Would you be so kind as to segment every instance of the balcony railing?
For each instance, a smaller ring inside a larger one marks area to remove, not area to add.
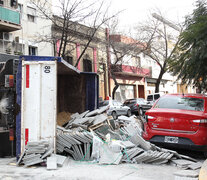
[[[124,73],[133,74],[140,76],[147,77],[151,77],[152,75],[152,71],[150,67],[148,68],[143,68],[137,67],[126,65],[113,65],[112,63],[111,68],[113,72]]]
[[[13,41],[7,41],[0,39],[0,53],[6,54],[17,55],[21,55],[25,53],[24,44],[21,44],[17,42]]]
[[[2,7],[0,5],[0,20],[6,21],[11,23],[20,25],[20,13],[16,11]]]
[[[20,13],[17,11],[3,7],[0,6],[0,29],[3,31],[9,32],[14,31],[21,29],[20,20]]]

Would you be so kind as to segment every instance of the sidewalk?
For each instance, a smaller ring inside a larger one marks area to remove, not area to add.
[[[15,166],[15,158],[0,158],[0,179],[3,180],[49,180],[47,179],[54,180],[66,180],[70,179],[75,180],[116,180],[120,179],[127,180],[173,180],[174,178],[173,173],[181,169],[168,165],[162,165],[140,164],[131,164],[109,165],[100,165],[96,163],[88,162],[79,162],[69,159],[65,163],[63,167],[60,167],[56,170],[47,170],[46,167],[35,166],[27,168],[21,166],[19,167]]]

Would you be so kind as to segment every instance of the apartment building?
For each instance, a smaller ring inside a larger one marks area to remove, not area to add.
[[[152,67],[148,66],[145,62],[145,58],[144,54],[140,51],[142,47],[145,45],[138,42],[131,38],[122,35],[118,35],[114,34],[110,35],[111,47],[112,45],[110,52],[111,60],[111,70],[115,76],[116,79],[119,84],[119,88],[116,91],[115,98],[120,101],[122,102],[127,99],[140,97],[141,98],[145,98],[146,96],[146,78],[152,76],[152,70],[151,72]],[[110,81],[110,94],[112,94],[113,89],[115,85],[113,78],[111,76]],[[119,57],[121,57],[120,58],[117,63],[115,63]]]
[[[17,31],[21,30],[21,25],[20,14],[18,10],[18,4],[16,0],[0,0],[0,60],[6,60],[11,58],[12,56],[9,55],[14,54],[14,51],[19,47],[15,46],[15,45],[13,37],[13,33]]]
[[[18,56],[23,54],[27,55],[53,56],[53,45],[49,43],[41,41],[41,37],[46,36],[51,36],[51,21],[41,17],[35,5],[28,0],[4,0],[0,7],[0,15],[1,23],[0,27],[1,31],[0,38],[0,53],[6,55],[16,55]]]

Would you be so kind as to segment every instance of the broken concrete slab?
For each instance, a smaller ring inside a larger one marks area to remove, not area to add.
[[[129,122],[127,123],[131,122],[133,121],[128,117],[123,115],[122,115],[118,117],[118,120],[120,121]]]
[[[86,115],[87,114],[89,113],[89,110],[86,111],[80,114],[80,118],[84,118]]]
[[[182,168],[187,169],[190,164],[192,164],[192,161],[187,160],[183,159],[174,159],[176,160],[171,160],[171,162],[175,163],[178,167]]]
[[[189,165],[188,166],[189,169],[196,170],[201,168],[202,164],[201,162],[196,162],[198,163],[192,163]]]
[[[135,143],[134,145],[131,141],[121,141],[121,143],[124,147],[125,148],[130,148],[135,147]]]
[[[88,122],[90,122],[88,121],[92,118],[88,117],[84,117],[86,118],[76,118],[73,122],[72,124],[84,124]],[[94,120],[93,117],[92,120]]]
[[[47,157],[47,170],[53,170],[57,169],[57,157],[55,155],[51,155],[53,156]]]
[[[67,158],[66,156],[62,156],[62,155],[55,154],[57,161],[57,165],[62,166],[63,166],[64,163]]]
[[[198,180],[198,175],[199,175],[197,171],[189,170],[181,170],[174,173],[175,180],[180,180],[178,179],[187,180]]]
[[[50,155],[54,152],[54,149],[53,148],[49,148],[42,156],[41,159],[43,159]]]
[[[89,117],[94,116],[98,114],[99,114],[99,109],[97,109],[92,111],[88,113],[87,113],[85,117]]]
[[[95,116],[95,120],[93,121],[93,125],[96,125],[102,123],[107,120],[107,116],[103,114],[99,114],[101,115],[97,115]]]
[[[71,119],[80,118],[81,117],[79,113],[75,113],[71,115]]]
[[[108,107],[110,106],[104,106],[100,108],[99,107],[99,111],[98,114],[102,114],[103,113],[110,108]]]

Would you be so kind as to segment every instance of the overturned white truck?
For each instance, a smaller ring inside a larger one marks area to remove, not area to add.
[[[26,144],[30,141],[36,141],[45,140],[49,141],[51,146],[56,150],[56,125],[58,121],[57,114],[63,112],[68,112],[72,113],[77,112],[82,112],[86,110],[93,110],[97,108],[98,104],[98,93],[99,89],[98,76],[96,73],[85,73],[80,71],[59,57],[29,56],[21,56],[20,58],[17,75],[17,102],[21,108],[21,111],[17,114],[16,123],[16,152],[18,158],[24,150]]]

